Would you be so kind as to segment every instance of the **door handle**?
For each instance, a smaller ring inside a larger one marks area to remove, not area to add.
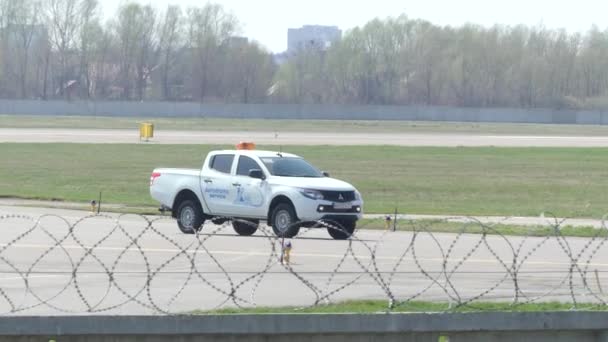
[[[207,183],[213,183],[213,181],[209,179],[205,179],[204,182]]]
[[[232,183],[233,186],[239,187],[242,185],[239,183]]]

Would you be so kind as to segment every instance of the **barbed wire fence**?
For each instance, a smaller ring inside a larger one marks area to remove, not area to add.
[[[284,262],[284,244],[268,226],[260,225],[254,236],[237,236],[229,220],[218,225],[208,223],[197,234],[187,235],[178,231],[174,220],[163,217],[97,214],[73,219],[52,215],[36,217],[21,215],[0,215],[0,314],[11,315],[38,313],[123,313],[186,314],[196,310],[207,311],[230,307],[280,306],[309,307],[355,299],[374,299],[386,301],[385,311],[397,310],[417,301],[445,302],[447,311],[463,308],[482,309],[478,304],[484,302],[506,302],[513,306],[552,301],[567,303],[573,309],[606,306],[608,298],[602,288],[602,277],[608,273],[607,227],[603,225],[587,238],[568,237],[563,234],[565,220],[547,219],[548,233],[543,236],[507,236],[493,224],[486,224],[472,218],[457,225],[452,233],[438,233],[436,227],[445,224],[449,219],[420,221],[400,220],[397,233],[385,228],[385,219],[365,220],[350,239],[342,241],[332,240],[323,230],[342,230],[338,224],[319,221],[290,240],[294,246],[290,262]]]

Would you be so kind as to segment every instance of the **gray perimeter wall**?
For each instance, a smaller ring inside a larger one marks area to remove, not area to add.
[[[0,318],[0,340],[25,342],[34,341],[162,341],[166,340],[183,341],[297,341],[432,341],[467,342],[486,341],[509,341],[560,342],[565,341],[588,342],[608,342],[608,312],[564,312],[540,313],[480,313],[458,314],[371,314],[365,315],[347,314],[237,315],[213,316],[122,316],[6,317]]]
[[[0,100],[0,114],[33,115],[69,115],[131,117],[191,117],[279,119],[382,120],[442,121],[465,122],[540,123],[565,124],[586,124],[599,125],[608,124],[608,111],[590,110],[582,111],[570,110],[536,109],[480,108],[435,107],[421,106],[367,106],[345,105],[291,105],[269,104],[213,104],[158,102],[117,102],[105,101],[101,102],[67,101]]]

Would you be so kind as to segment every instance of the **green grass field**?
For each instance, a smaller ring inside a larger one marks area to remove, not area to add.
[[[350,120],[346,121],[330,120],[275,120],[253,119],[177,118],[133,118],[70,116],[30,116],[0,115],[0,128],[84,128],[107,129],[137,129],[140,122],[153,122],[158,129],[171,130],[250,131],[275,131],[280,132],[297,131],[334,132],[403,133],[443,133],[510,134],[527,135],[531,134],[550,135],[601,136],[608,135],[608,126],[586,125],[511,124],[477,123],[392,121]]]
[[[520,304],[514,305],[510,303],[498,302],[485,302],[473,303],[466,306],[459,307],[455,305],[451,306],[447,303],[416,301],[401,303],[397,303],[394,308],[389,310],[387,301],[373,300],[360,300],[303,308],[289,307],[262,307],[239,309],[235,308],[231,308],[209,311],[198,311],[193,314],[268,314],[273,313],[277,314],[294,313],[323,313],[327,314],[338,313],[379,313],[388,311],[398,313],[435,312],[477,312],[481,311],[488,312],[543,312],[568,311],[573,308],[572,304],[553,302]],[[608,310],[607,306],[585,303],[579,303],[576,310],[587,311],[604,311]]]
[[[328,146],[305,147],[293,146],[288,151],[302,155],[322,169],[357,186],[366,200],[365,210],[369,213],[391,213],[397,206],[400,213],[418,214],[535,216],[543,212],[550,212],[562,217],[588,217],[601,218],[608,210],[608,187],[606,180],[608,173],[608,148],[421,148],[386,146],[356,146],[350,147]],[[199,168],[206,153],[210,150],[228,146],[185,145],[39,144],[7,144],[0,144],[0,196],[12,196],[25,198],[58,199],[69,201],[88,201],[97,197],[99,191],[103,191],[104,202],[142,206],[157,206],[148,193],[149,174],[156,167],[176,167]]]

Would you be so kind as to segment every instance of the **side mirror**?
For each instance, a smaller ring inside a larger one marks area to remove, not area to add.
[[[324,177],[330,177],[330,174],[328,172],[324,171],[322,173]]]
[[[266,179],[266,177],[263,171],[259,169],[251,169],[249,172],[249,177],[257,179],[264,180]]]

